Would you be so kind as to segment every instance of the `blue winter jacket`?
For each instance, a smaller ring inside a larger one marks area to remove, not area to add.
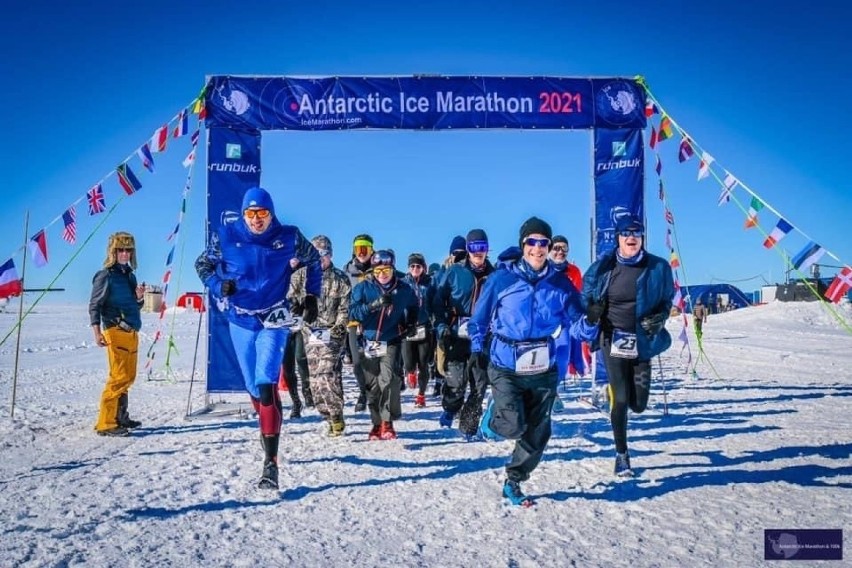
[[[458,330],[459,317],[469,317],[482,292],[476,288],[484,286],[483,282],[487,283],[494,271],[493,265],[486,258],[486,266],[477,283],[476,274],[470,266],[469,261],[451,265],[442,273],[439,281],[436,286],[432,306],[432,313],[439,338],[445,329],[450,328],[455,334]]]
[[[289,302],[286,298],[293,269],[290,264],[291,258],[296,258],[301,262],[297,267],[306,266],[305,292],[320,297],[322,276],[318,252],[295,226],[282,225],[274,217],[268,229],[259,236],[251,232],[244,221],[238,216],[232,216],[225,219],[218,232],[213,235],[207,248],[196,261],[195,265],[198,275],[213,297],[222,300],[221,287],[223,280],[234,280],[236,284],[236,293],[227,298],[225,311],[230,322],[247,329],[258,330],[262,328],[262,319],[271,309],[279,307],[289,307]]]
[[[435,290],[433,285],[432,276],[428,274],[422,274],[418,282],[414,278],[410,273],[405,275],[404,280],[413,290],[418,299],[419,305],[418,325],[425,325],[431,323],[432,304]]]
[[[141,328],[141,318],[140,309],[143,302],[136,299],[137,278],[130,266],[116,263],[109,267],[98,271],[93,278],[93,284],[89,306],[90,321],[91,325],[101,325],[105,330],[118,325],[119,320],[123,320],[138,332]]]
[[[468,327],[471,338],[471,352],[478,352],[483,349],[486,335],[491,332],[490,361],[494,366],[515,371],[515,343],[532,340],[548,340],[551,370],[556,364],[557,342],[553,336],[563,338],[570,335],[585,340],[593,340],[597,333],[597,327],[589,325],[585,320],[580,296],[564,273],[556,271],[548,264],[542,276],[532,281],[519,266],[520,260],[508,264],[491,275],[486,282]]]
[[[375,280],[373,276],[369,276],[353,288],[350,303],[349,314],[350,320],[359,322],[363,330],[364,337],[370,341],[380,341],[391,342],[400,339],[408,324],[418,321],[418,299],[412,288],[400,278],[395,278],[390,285],[389,290],[393,297],[393,303],[390,308],[373,305],[384,295],[384,290]]]
[[[645,251],[645,267],[636,281],[637,294],[636,303],[636,329],[626,331],[636,331],[638,359],[647,361],[671,347],[672,339],[665,327],[657,335],[651,336],[638,324],[642,318],[660,313],[670,313],[674,292],[673,277],[670,266],[667,261]],[[616,252],[615,249],[594,262],[585,273],[583,280],[583,299],[585,307],[592,302],[600,304],[608,303],[608,290],[611,274],[617,263]],[[598,344],[592,343],[592,350],[598,349]]]

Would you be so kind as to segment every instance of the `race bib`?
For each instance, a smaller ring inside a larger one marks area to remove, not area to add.
[[[618,329],[613,330],[611,349],[611,356],[620,358],[635,359],[638,357],[637,342],[637,338],[635,333],[625,331]]]
[[[417,326],[415,335],[409,337],[405,337],[405,340],[411,342],[422,341],[426,339],[426,328],[425,324],[420,326]]]
[[[536,341],[534,342],[522,342],[515,344],[515,372],[522,375],[537,374],[542,373],[548,370],[550,366],[549,341]]]
[[[460,317],[459,320],[459,325],[457,334],[459,338],[469,338],[468,326],[470,317]]]
[[[367,341],[364,351],[364,356],[368,358],[378,358],[383,356],[387,354],[387,342],[373,341]]]
[[[331,337],[330,329],[312,329],[309,336],[308,341],[309,344],[322,344],[326,345],[330,343]]]
[[[287,308],[283,307],[279,307],[272,310],[266,314],[261,316],[262,326],[269,329],[288,328],[294,325],[294,318]]]

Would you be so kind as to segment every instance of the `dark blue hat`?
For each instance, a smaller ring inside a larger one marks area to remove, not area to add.
[[[644,232],[644,225],[640,219],[632,214],[628,214],[622,216],[617,219],[615,229],[616,232],[631,231]]]
[[[268,209],[274,217],[275,214],[274,207],[271,196],[265,189],[258,187],[254,187],[247,190],[243,198],[241,211],[244,211],[250,208],[259,208]]]
[[[451,254],[457,251],[466,251],[466,242],[465,238],[460,235],[458,235],[453,238],[450,246],[449,253]]]

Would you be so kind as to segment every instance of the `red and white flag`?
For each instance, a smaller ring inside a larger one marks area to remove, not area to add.
[[[153,135],[150,142],[150,149],[154,152],[165,152],[169,133],[167,124],[166,124],[156,130]]]
[[[839,303],[842,298],[846,295],[852,286],[852,268],[846,266],[838,273],[825,293],[825,298],[834,303]]]

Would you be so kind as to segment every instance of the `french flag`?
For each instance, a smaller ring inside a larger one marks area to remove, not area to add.
[[[150,142],[150,147],[153,152],[165,152],[168,136],[168,125],[166,124],[156,130],[153,135]]]
[[[19,296],[22,292],[22,283],[17,273],[13,260],[10,258],[0,266],[0,299],[4,299],[10,297]]]
[[[28,247],[31,253],[34,264],[39,268],[48,264],[48,257],[46,235],[44,229],[42,229],[32,237],[28,243]]]

